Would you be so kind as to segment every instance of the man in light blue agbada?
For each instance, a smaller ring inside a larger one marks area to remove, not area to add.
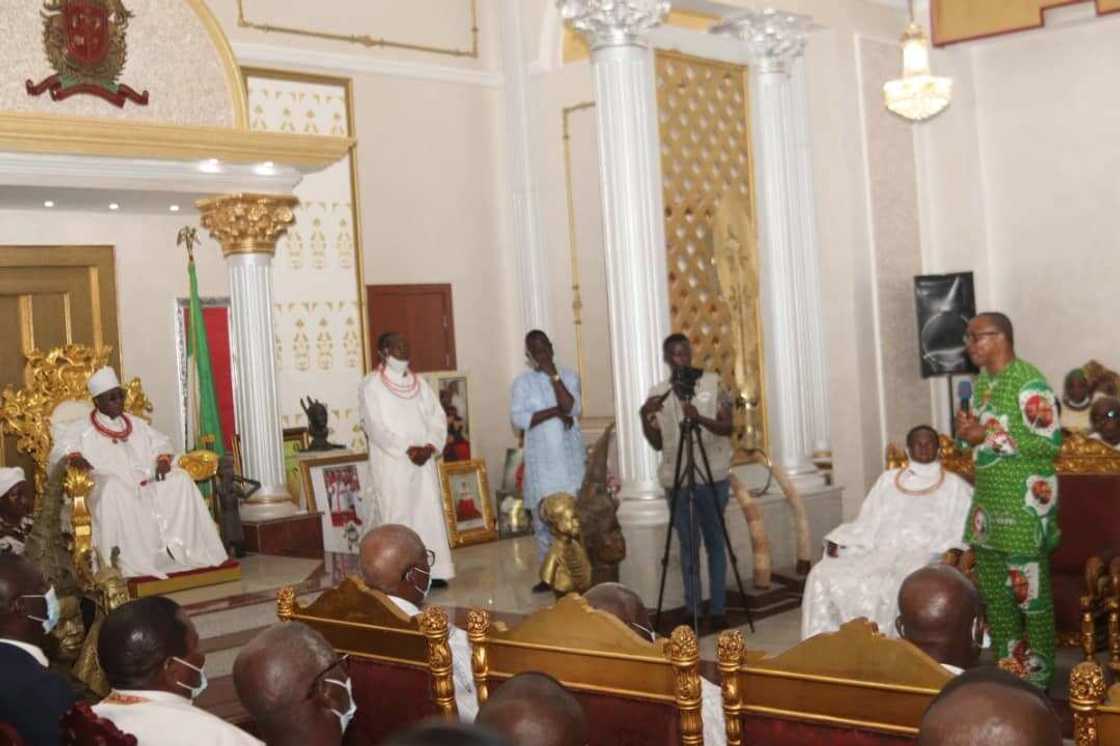
[[[560,491],[576,495],[583,481],[586,457],[585,445],[577,420],[581,413],[580,382],[577,373],[555,366],[552,344],[544,331],[532,330],[526,336],[526,354],[532,369],[520,374],[513,383],[511,398],[511,419],[514,427],[524,432],[524,468],[523,499],[525,505],[531,512],[539,555],[543,559],[551,544],[551,534],[538,515],[538,505],[544,497]],[[546,592],[550,588],[543,581],[534,586],[534,592]]]

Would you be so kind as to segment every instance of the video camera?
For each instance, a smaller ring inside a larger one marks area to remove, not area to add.
[[[670,383],[672,388],[680,399],[688,401],[694,397],[696,384],[705,372],[701,369],[689,366],[683,366],[672,369]]]

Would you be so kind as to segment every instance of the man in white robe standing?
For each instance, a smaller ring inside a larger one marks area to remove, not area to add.
[[[438,397],[427,383],[409,370],[409,348],[406,339],[398,333],[388,332],[378,338],[378,353],[382,364],[365,378],[359,392],[363,424],[369,443],[369,460],[374,504],[363,501],[362,523],[368,528],[384,524],[401,524],[414,530],[435,556],[432,568],[433,587],[444,587],[454,574],[441,496],[441,484],[436,463],[447,438],[447,419]]]
[[[222,565],[228,558],[214,522],[195,483],[185,471],[174,466],[170,439],[141,419],[124,414],[125,393],[113,368],[103,367],[90,376],[87,386],[95,404],[88,416],[53,426],[53,448],[49,460],[52,465],[66,458],[71,466],[89,471],[95,485],[89,500],[93,544],[104,559],[112,556],[113,547],[120,547],[119,566],[124,577],[166,577],[170,573]]]
[[[802,604],[802,639],[824,632],[836,631],[843,623],[862,616],[878,624],[880,632],[896,637],[895,619],[898,615],[898,592],[903,580],[917,569],[936,562],[949,549],[965,547],[963,536],[973,491],[966,481],[944,469],[939,459],[939,443],[936,431],[924,425],[913,428],[907,436],[909,463],[906,468],[887,470],[871,489],[856,520],[839,526],[826,536],[826,555],[812,570],[806,580]]]

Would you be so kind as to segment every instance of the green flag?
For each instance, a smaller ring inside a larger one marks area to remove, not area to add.
[[[188,270],[190,289],[189,312],[188,359],[188,375],[193,402],[191,409],[193,444],[188,442],[188,447],[203,448],[214,451],[220,456],[226,453],[214,385],[208,339],[198,291],[196,270],[193,258],[193,244],[196,239],[193,227],[180,233],[179,243],[187,243],[189,260]]]

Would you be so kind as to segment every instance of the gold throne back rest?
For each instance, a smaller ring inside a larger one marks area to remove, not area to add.
[[[1064,434],[1058,458],[1054,461],[1057,473],[1068,475],[1120,474],[1120,452],[1107,444],[1081,433]],[[940,456],[945,469],[955,473],[971,483],[974,479],[975,470],[970,450],[961,450],[949,435],[939,434],[941,450]],[[908,460],[905,449],[892,442],[886,449],[886,469],[906,467]]]
[[[0,398],[0,431],[17,439],[17,450],[31,456],[36,464],[35,484],[37,492],[41,492],[46,483],[47,460],[52,448],[52,416],[61,403],[71,400],[88,403],[92,409],[92,397],[88,394],[87,381],[93,372],[109,364],[111,347],[94,348],[79,344],[70,344],[44,353],[38,349],[28,353],[24,371],[24,388],[16,390],[12,385],[5,386]],[[153,407],[137,377],[121,385],[126,394],[124,409],[127,413],[148,420]]]

